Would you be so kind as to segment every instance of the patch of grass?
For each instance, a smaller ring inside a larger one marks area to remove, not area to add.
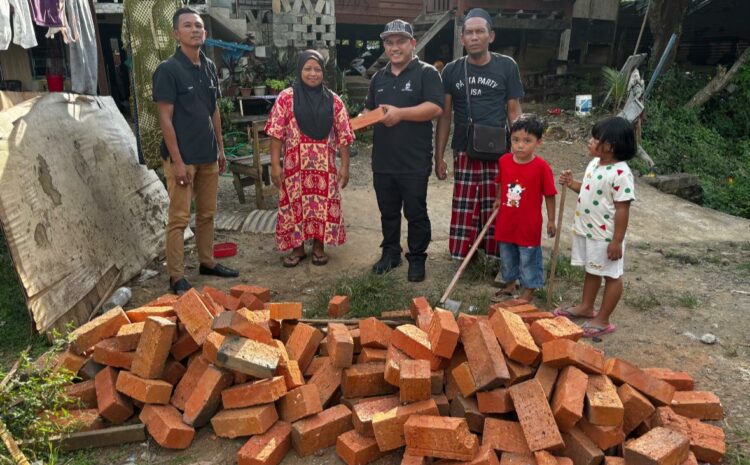
[[[736,267],[737,271],[743,272],[746,273],[750,273],[750,262],[746,263],[738,264]]]
[[[472,282],[493,281],[500,270],[500,262],[497,260],[488,256],[480,249],[477,253],[476,258],[470,262],[463,274],[461,279]]]
[[[627,297],[624,299],[626,304],[641,311],[647,311],[652,309],[661,305],[660,301],[653,292],[649,290],[644,293],[632,294],[634,293],[628,293]]]
[[[392,273],[387,273],[383,275],[377,275],[369,271],[354,275],[345,275],[326,287],[322,288],[314,295],[311,307],[310,317],[326,317],[328,305],[331,298],[336,295],[345,295],[350,297],[350,312],[349,316],[357,318],[361,317],[378,316],[382,311],[399,310],[408,308],[411,297],[403,279]]]
[[[667,251],[662,253],[666,259],[673,260],[686,265],[698,265],[702,262],[699,258],[686,254],[679,252]]]
[[[694,295],[690,293],[685,293],[677,296],[677,302],[679,306],[691,309],[696,309],[699,303],[698,298]]]
[[[47,342],[45,338],[32,332],[33,324],[26,306],[22,289],[15,272],[6,244],[4,235],[0,232],[0,339],[2,343],[0,350],[0,368],[7,368],[17,360],[20,352],[25,349],[27,345],[32,344],[31,356],[40,355],[47,347]]]
[[[60,464],[69,465],[94,465],[97,463],[92,456],[92,451],[77,451],[70,454],[68,454],[62,457],[59,462]]]
[[[570,257],[560,254],[557,259],[557,265],[555,274],[557,278],[568,281],[577,282],[582,282],[585,277],[585,271],[583,267],[579,266],[574,266],[571,264]],[[551,260],[548,260],[545,265],[545,276],[549,276],[549,272],[551,267]]]
[[[744,444],[747,446],[750,442],[750,432],[739,429],[730,429],[728,432],[730,437],[737,440],[727,441],[729,445],[727,449],[727,453],[725,459],[725,463],[732,465],[750,465],[750,456],[747,451],[743,451],[739,445],[740,444]]]

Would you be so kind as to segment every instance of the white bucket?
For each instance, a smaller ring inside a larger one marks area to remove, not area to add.
[[[591,114],[592,106],[592,95],[576,95],[575,102],[575,114],[578,116],[588,116]]]

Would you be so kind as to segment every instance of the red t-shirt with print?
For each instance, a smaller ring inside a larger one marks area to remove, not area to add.
[[[515,161],[512,153],[507,153],[498,160],[499,171],[495,180],[501,193],[501,204],[495,227],[495,241],[505,242],[527,247],[534,247],[541,245],[542,225],[542,205],[545,196],[553,196],[557,194],[552,170],[546,161],[537,155],[527,164],[520,164]]]

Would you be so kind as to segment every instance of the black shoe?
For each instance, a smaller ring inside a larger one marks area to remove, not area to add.
[[[382,257],[378,262],[373,265],[372,270],[375,274],[381,275],[401,265],[401,259],[400,255],[394,255],[383,253]]]
[[[238,271],[217,263],[213,268],[210,268],[201,264],[199,268],[199,273],[202,275],[211,275],[225,278],[238,277],[239,273]]]
[[[421,282],[425,280],[425,268],[426,254],[422,254],[416,255],[407,254],[407,258],[409,262],[409,267],[408,271],[407,276],[408,281],[413,282]]]
[[[169,288],[172,293],[180,296],[194,287],[183,277],[173,283],[170,281]]]

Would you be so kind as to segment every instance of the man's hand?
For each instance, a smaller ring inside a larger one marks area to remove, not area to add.
[[[281,164],[271,164],[271,178],[274,185],[279,189],[281,189],[281,185],[283,180],[283,169]]]
[[[218,155],[218,162],[219,170],[220,174],[224,173],[225,170],[227,165],[227,160],[223,149],[220,149]]]
[[[186,165],[181,161],[172,162],[172,171],[178,186],[186,187],[192,183],[192,179],[189,173],[187,172]]]
[[[341,166],[338,171],[338,181],[340,189],[344,189],[347,185],[349,180],[349,167],[347,166]]]
[[[608,259],[612,261],[616,261],[622,258],[622,243],[617,241],[613,241],[609,243],[607,249],[607,253]]]
[[[444,180],[447,179],[447,165],[443,158],[437,159],[435,163],[435,173],[436,177],[440,180]]]
[[[561,173],[558,180],[559,184],[560,184],[567,187],[571,185],[573,181],[572,171],[570,170],[565,170],[561,172]]]
[[[380,122],[387,127],[392,127],[398,124],[401,120],[401,109],[392,105],[381,105],[385,110],[385,118]]]
[[[556,225],[552,223],[548,223],[547,228],[547,234],[549,238],[553,238],[555,237],[557,232]]]

